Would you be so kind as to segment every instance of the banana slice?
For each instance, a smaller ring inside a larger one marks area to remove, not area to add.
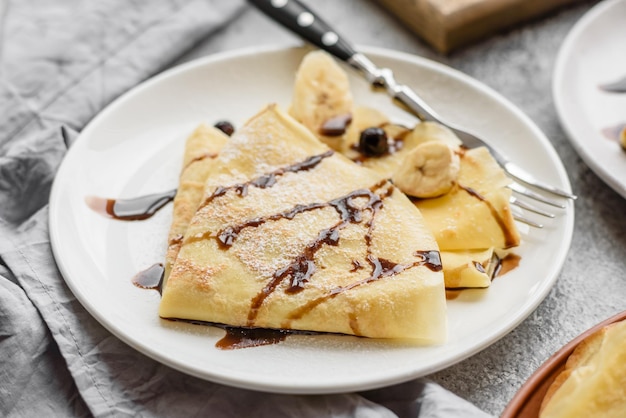
[[[296,74],[292,103],[289,113],[312,132],[323,142],[336,150],[341,150],[343,133],[335,128],[332,135],[325,134],[323,127],[329,121],[339,118],[345,118],[346,129],[349,123],[353,105],[353,101],[347,74],[328,54],[322,51],[314,51],[309,53],[304,57]]]
[[[393,182],[400,190],[409,195],[420,198],[429,198],[444,195],[452,189],[458,176],[460,165],[459,157],[448,144],[438,141],[428,141],[419,145],[406,155],[400,166],[393,176]]]
[[[461,140],[448,128],[436,122],[426,121],[417,124],[411,132],[405,137],[405,142],[414,146],[421,144],[428,141],[439,141],[447,144],[453,148],[457,148],[462,145]]]

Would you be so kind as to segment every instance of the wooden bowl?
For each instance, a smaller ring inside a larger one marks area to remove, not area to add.
[[[564,368],[568,358],[576,347],[579,344],[586,338],[603,327],[610,324],[626,319],[626,311],[623,311],[589,329],[567,344],[554,354],[536,370],[534,374],[525,382],[510,402],[501,416],[501,418],[538,418],[541,404],[546,393],[549,387],[558,375]]]

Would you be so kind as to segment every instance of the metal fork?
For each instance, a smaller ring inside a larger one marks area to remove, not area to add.
[[[530,174],[510,161],[483,140],[463,129],[445,121],[416,93],[409,87],[396,81],[392,71],[387,68],[379,68],[363,54],[358,52],[343,38],[313,12],[297,0],[249,0],[249,2],[274,20],[311,43],[345,62],[362,74],[369,83],[376,87],[384,88],[387,93],[423,121],[434,121],[451,129],[459,138],[467,149],[485,146],[494,158],[514,182],[509,186],[514,192],[555,207],[566,208],[562,202],[553,198],[577,199],[575,195],[540,181]],[[548,217],[554,217],[553,213],[544,210],[537,206],[512,197],[510,203],[523,209]],[[516,219],[529,225],[540,228],[542,225],[520,215],[516,215]],[[531,190],[525,184],[549,194],[549,197]]]

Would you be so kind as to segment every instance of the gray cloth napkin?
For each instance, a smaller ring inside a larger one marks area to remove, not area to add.
[[[236,18],[245,5],[239,1],[201,0],[164,0],[145,2],[124,0],[0,1],[0,211],[0,417],[73,416],[120,417],[125,416],[168,417],[208,416],[311,417],[487,417],[483,412],[435,384],[422,379],[365,393],[318,396],[294,396],[262,393],[223,386],[186,375],[145,357],[113,336],[88,314],[69,290],[56,267],[49,242],[47,201],[52,181],[63,156],[89,119],[121,93],[164,68],[205,36],[219,36],[219,28]]]

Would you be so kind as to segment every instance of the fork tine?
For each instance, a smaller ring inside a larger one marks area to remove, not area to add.
[[[549,218],[554,218],[555,216],[554,214],[546,211],[536,206],[520,200],[513,196],[510,197],[510,203],[521,208]]]
[[[565,205],[552,199],[546,198],[546,197],[527,188],[518,183],[514,182],[507,186],[512,190],[525,196],[549,205],[559,208],[564,209]]]
[[[508,161],[503,167],[508,174],[514,178],[522,182],[545,191],[556,195],[574,200],[578,197],[571,193],[562,190],[550,185],[544,183],[536,179],[529,174],[525,171],[514,164]]]
[[[533,227],[541,229],[545,226],[542,224],[537,223],[521,216],[519,215],[513,215],[514,219],[518,221],[526,224]]]

